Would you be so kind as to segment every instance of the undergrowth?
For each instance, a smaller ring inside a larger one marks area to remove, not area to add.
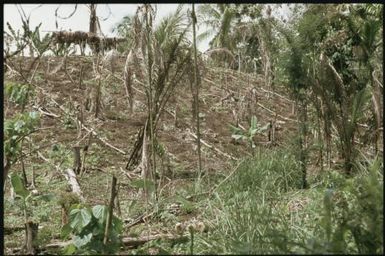
[[[288,253],[350,253],[383,254],[383,182],[382,159],[377,159],[369,163],[368,168],[361,167],[360,172],[354,177],[348,178],[336,171],[326,172],[314,177],[309,189],[301,190],[301,175],[298,162],[290,151],[282,150],[259,151],[256,156],[245,161],[238,169],[235,175],[227,181],[215,195],[214,200],[208,200],[205,214],[212,227],[207,234],[197,234],[195,253],[202,254],[265,254]]]

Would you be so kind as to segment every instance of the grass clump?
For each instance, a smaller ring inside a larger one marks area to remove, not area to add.
[[[310,184],[310,189],[301,189],[301,175],[299,165],[292,154],[284,150],[271,150],[257,153],[255,157],[246,160],[232,177],[216,192],[214,201],[209,199],[206,214],[211,220],[213,228],[206,234],[196,234],[194,252],[201,254],[260,254],[305,253],[355,253],[378,254],[383,252],[383,184],[381,164],[381,160],[376,160],[354,177],[347,178],[338,172],[332,171],[314,179],[316,183]]]

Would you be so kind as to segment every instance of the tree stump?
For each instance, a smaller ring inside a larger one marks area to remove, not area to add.
[[[39,224],[38,223],[34,223],[31,221],[27,221],[29,222],[25,223],[25,232],[26,230],[25,243],[23,248],[24,253],[28,255],[35,255],[37,252],[37,246],[35,242],[37,238],[38,234],[38,228]]]
[[[62,205],[61,211],[62,227],[68,223],[68,214],[67,209],[63,206]]]
[[[79,175],[81,170],[82,170],[82,164],[81,160],[80,151],[81,147],[79,146],[74,146],[73,148],[74,156],[74,160],[73,169],[76,174]]]

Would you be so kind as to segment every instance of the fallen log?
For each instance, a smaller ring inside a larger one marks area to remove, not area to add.
[[[83,196],[83,193],[78,182],[76,178],[76,176],[75,172],[71,169],[66,169],[64,173],[64,175],[71,187],[73,192],[74,193],[79,196],[80,200],[84,202],[85,200]]]
[[[224,152],[223,152],[217,148],[209,144],[201,139],[199,140],[203,143],[202,144],[211,149],[212,149],[218,153],[224,156],[233,160],[237,160],[238,159],[234,157]],[[190,131],[187,132],[196,139],[197,139],[197,136],[193,133]]]
[[[275,112],[271,110],[259,103],[256,104],[259,106],[270,113],[276,115],[281,118],[285,120],[294,122],[298,122],[298,121],[293,119],[287,118],[283,116],[278,114]]]
[[[122,240],[122,244],[130,248],[135,248],[146,243],[151,241],[160,239],[177,242],[178,241],[182,242],[186,242],[190,239],[189,238],[188,236],[178,236],[170,234],[155,234],[157,235],[152,235],[135,238],[131,237],[123,237]],[[67,241],[63,242],[59,241],[58,242],[54,242],[46,245],[45,244],[44,249],[57,249],[65,247],[71,244],[73,242],[71,241]]]

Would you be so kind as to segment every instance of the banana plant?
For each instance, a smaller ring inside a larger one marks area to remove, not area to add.
[[[258,122],[256,117],[255,115],[251,118],[249,130],[245,131],[237,127],[231,125],[231,127],[233,131],[232,137],[236,140],[241,140],[248,141],[249,144],[252,149],[256,148],[256,146],[253,139],[256,134],[261,134],[266,131],[269,127],[269,124],[264,125],[266,126],[261,126]]]

